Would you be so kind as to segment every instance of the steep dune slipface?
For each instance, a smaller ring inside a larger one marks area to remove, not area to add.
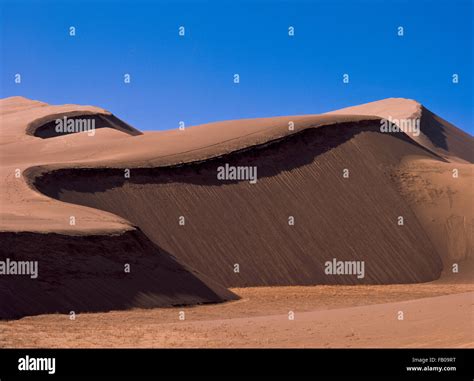
[[[307,130],[272,143],[197,163],[161,168],[137,168],[131,170],[130,179],[124,179],[123,170],[101,169],[58,170],[36,179],[35,185],[41,192],[64,201],[102,209],[121,216],[140,228],[156,243],[185,263],[226,286],[321,284],[395,283],[420,282],[436,279],[442,270],[441,262],[418,220],[400,196],[390,178],[391,171],[405,155],[434,156],[402,134],[380,134],[378,119],[333,125]],[[221,181],[217,179],[218,168],[226,165],[237,167],[247,166],[258,168],[258,180],[254,185],[247,181]],[[334,260],[347,261],[359,260],[366,264],[363,278],[356,275],[329,275],[325,273],[325,262]],[[404,226],[398,226],[399,216],[404,218]],[[347,168],[349,177],[343,176]],[[240,272],[234,272],[237,264]],[[293,217],[294,225],[288,224]]]
[[[425,145],[442,156],[453,162],[462,161],[470,164],[474,163],[474,158],[473,137],[453,125],[424,107],[422,107],[421,116],[421,131],[425,140]]]

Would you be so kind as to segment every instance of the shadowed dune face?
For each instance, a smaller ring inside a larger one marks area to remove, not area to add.
[[[405,155],[435,157],[401,133],[383,134],[379,132],[380,122],[372,120],[309,129],[272,143],[201,162],[172,167],[131,169],[131,178],[124,179],[124,169],[63,169],[48,173],[36,179],[35,185],[39,191],[60,200],[105,210],[121,216],[138,226],[153,241],[180,261],[226,286],[403,283],[428,281],[438,278],[442,269],[441,260],[416,217],[400,196],[390,178],[391,172]],[[217,179],[217,169],[226,164],[233,166],[257,166],[258,180],[255,185],[245,181],[222,181]],[[365,276],[325,274],[325,263],[334,259],[344,261],[365,261]],[[405,219],[403,227],[396,224],[400,215]],[[349,178],[343,177],[343,170],[350,167]],[[294,225],[289,224],[289,217],[294,217]],[[184,217],[184,225],[179,225],[180,217]],[[234,271],[237,263],[240,271]]]
[[[419,123],[419,128],[418,135],[408,129],[407,134],[415,141],[434,153],[449,160],[474,163],[473,137],[430,111],[419,103],[413,100],[401,98],[389,98],[369,103],[350,107],[326,113],[329,115],[372,115],[389,120],[395,120],[399,123],[404,124],[414,124]]]
[[[59,136],[63,136],[71,133],[88,132],[94,131],[101,128],[112,128],[133,136],[141,135],[141,132],[130,126],[113,115],[88,114],[84,115],[75,115],[70,117],[56,118],[47,122],[35,123],[30,126],[27,131],[31,135],[45,139]],[[64,122],[64,128],[62,125],[58,126],[58,122]],[[68,128],[67,122],[71,122],[71,129]]]
[[[474,163],[474,150],[472,146],[473,138],[468,134],[458,129],[453,125],[422,106],[421,131],[432,147],[436,147],[438,152],[446,156],[454,155],[470,163]]]
[[[18,261],[37,261],[38,271],[36,280],[28,276],[4,276],[0,278],[0,291],[1,299],[0,318],[16,318],[47,313],[59,313],[108,311],[112,309],[146,308],[215,302],[239,298],[233,293],[183,266],[167,253],[159,249],[141,232],[137,230],[125,232],[120,235],[104,235],[70,236],[59,234],[17,233],[1,232],[0,260],[8,259]],[[11,247],[15,248],[15,256],[11,252]],[[129,265],[129,271],[125,271],[125,265]]]

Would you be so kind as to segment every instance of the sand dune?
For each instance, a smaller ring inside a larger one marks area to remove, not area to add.
[[[42,193],[64,201],[101,209],[121,216],[139,228],[156,243],[185,263],[227,286],[240,286],[351,283],[396,283],[428,281],[439,277],[442,262],[432,254],[435,250],[413,213],[391,183],[386,168],[395,164],[405,155],[426,154],[422,149],[406,140],[376,132],[379,121],[358,124],[336,125],[307,130],[270,145],[178,167],[133,169],[131,179],[124,179],[122,170],[58,170],[37,179],[35,184]],[[355,259],[367,261],[367,270],[364,278],[337,276],[328,277],[324,272],[324,263],[333,258],[348,260]],[[258,166],[258,184],[241,181],[223,183],[216,178],[217,168],[226,164],[234,166]],[[403,227],[397,226],[397,218],[401,214],[407,222]],[[350,168],[350,178],[343,178],[343,168]],[[288,226],[288,216],[294,216],[295,226]],[[179,216],[185,216],[185,226],[179,226]],[[234,264],[239,264],[240,272],[234,273]],[[378,166],[371,165],[375,159]]]
[[[2,300],[1,311],[2,317],[13,318],[48,313],[60,313],[67,314],[88,311],[105,311],[138,307],[148,308],[188,304],[196,304],[238,299],[234,294],[211,280],[193,271],[179,263],[169,254],[158,248],[139,230],[125,232],[119,235],[91,235],[73,236],[55,233],[47,233],[1,232],[2,246],[0,252],[2,257],[24,261],[38,261],[38,279],[32,279],[26,276],[10,276],[8,280],[2,280],[0,287]],[[130,266],[130,272],[124,271],[126,265]]]
[[[0,258],[36,258],[51,277],[35,283],[36,291],[28,291],[35,280],[23,280],[12,283],[0,278],[0,292],[11,301],[8,308],[0,307],[0,317],[14,317],[48,312],[104,310],[224,301],[238,298],[224,287],[239,286],[338,284],[380,284],[424,282],[438,279],[454,261],[462,262],[472,257],[472,206],[469,202],[473,139],[412,100],[390,99],[322,115],[294,116],[220,122],[174,131],[141,133],[104,110],[87,106],[50,106],[43,103],[16,97],[0,101],[2,194]],[[92,137],[86,132],[57,135],[52,121],[64,115],[73,118],[95,118],[99,126]],[[381,118],[421,118],[421,135],[380,131]],[[344,261],[365,261],[365,277],[324,274],[325,263],[333,259]],[[218,168],[226,165],[258,168],[258,181],[219,181],[216,176]],[[426,178],[418,174],[423,166],[445,174],[430,179],[429,201],[418,199],[426,190]],[[119,268],[127,261],[133,261],[138,269],[126,285]],[[460,179],[449,176],[453,166],[460,167]],[[94,298],[86,298],[92,287],[103,290]],[[24,298],[11,297],[20,288]],[[74,280],[65,269],[72,265]],[[48,250],[46,242],[52,242],[53,250]],[[77,254],[64,258],[65,251]],[[185,225],[179,225],[180,217],[184,217]],[[294,217],[294,225],[289,225],[289,217]],[[117,278],[107,287],[104,282]],[[465,276],[467,266],[460,266]],[[87,269],[79,264],[89,262]],[[130,169],[130,178],[123,175]]]
[[[391,98],[360,105],[346,108],[327,113],[327,115],[372,115],[391,120],[403,121],[420,120],[420,128],[421,132],[418,136],[408,129],[406,132],[412,139],[441,156],[453,161],[458,161],[474,163],[474,151],[472,146],[473,140],[471,136],[435,114],[416,101],[402,98]]]

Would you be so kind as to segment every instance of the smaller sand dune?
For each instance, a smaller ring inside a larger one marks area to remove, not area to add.
[[[169,254],[158,248],[139,230],[131,230],[119,234],[83,235],[75,236],[54,233],[0,232],[0,260],[6,263],[13,261],[26,263],[32,261],[37,263],[37,272],[33,277],[28,275],[3,275],[0,279],[0,293],[2,302],[0,308],[0,320],[47,313],[57,313],[66,314],[83,312],[108,311],[113,309],[146,308],[215,302],[238,299],[236,295],[209,279],[180,264]]]
[[[38,273],[36,278],[23,274],[9,273],[0,277],[0,320],[44,313],[63,313],[120,309],[220,302],[237,298],[232,292],[177,261],[174,257],[153,243],[141,232],[124,219],[110,213],[59,202],[32,190],[27,174],[33,164],[63,163],[95,158],[111,143],[141,135],[139,131],[119,120],[108,111],[96,107],[71,105],[53,106],[19,97],[0,100],[1,127],[0,132],[0,178],[2,183],[0,221],[0,262],[5,263],[36,263]],[[55,122],[58,118],[75,122],[94,121],[94,135],[88,131],[63,131],[58,136]]]

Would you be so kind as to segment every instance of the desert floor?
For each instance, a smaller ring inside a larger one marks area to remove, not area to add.
[[[180,308],[137,309],[104,313],[77,314],[75,320],[70,320],[69,315],[59,314],[43,315],[0,322],[0,347],[48,347],[155,347],[323,347],[474,347],[473,318],[474,285],[470,284],[432,282],[423,284],[367,286],[266,287],[233,289],[242,299],[238,301],[219,304]],[[289,319],[290,310],[294,313],[294,320]],[[400,310],[404,320],[398,320]]]

